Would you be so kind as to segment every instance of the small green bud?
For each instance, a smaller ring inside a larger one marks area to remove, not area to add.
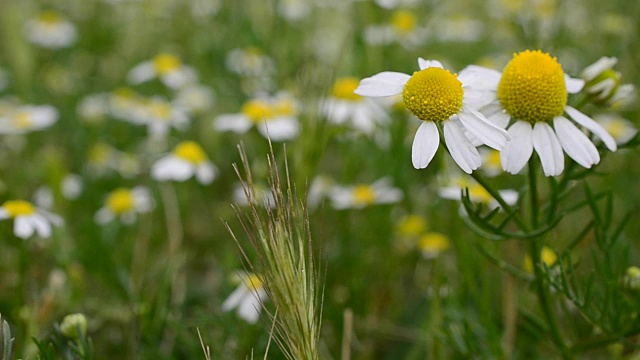
[[[64,317],[60,326],[61,331],[64,336],[70,339],[75,339],[86,336],[87,326],[87,319],[83,314],[79,313],[71,314]]]
[[[637,293],[640,289],[640,267],[632,266],[627,269],[625,274],[623,278],[623,284],[626,289]]]

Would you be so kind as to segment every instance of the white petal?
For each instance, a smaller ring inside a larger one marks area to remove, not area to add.
[[[510,115],[506,113],[506,111],[500,106],[499,102],[495,102],[485,106],[480,109],[480,112],[484,114],[491,123],[502,129],[506,129],[509,124],[510,119]]]
[[[199,165],[196,169],[196,175],[198,182],[204,185],[209,184],[214,180],[216,176],[218,171],[212,163],[207,162]]]
[[[361,80],[358,87],[355,89],[354,93],[363,96],[379,97],[382,96],[393,96],[401,93],[406,82],[410,79],[410,75],[397,72],[382,72],[372,76]]]
[[[169,155],[155,162],[152,167],[151,174],[154,179],[161,181],[173,180],[182,182],[187,180],[193,176],[195,170],[194,165],[184,160],[171,155]]]
[[[233,291],[230,295],[224,302],[221,307],[222,311],[228,311],[233,309],[237,307],[246,296],[251,296],[247,287],[242,284]]]
[[[215,129],[219,131],[230,131],[242,134],[247,132],[252,126],[252,122],[248,118],[242,114],[223,114],[216,117],[213,124]]]
[[[138,84],[153,79],[156,75],[155,69],[153,63],[150,61],[146,61],[137,65],[128,73],[127,78],[128,81],[133,84]]]
[[[453,200],[460,200],[461,198],[461,189],[460,187],[452,186],[447,186],[449,187],[444,187],[439,189],[438,192],[439,197],[446,199]]]
[[[460,167],[464,171],[469,174],[481,165],[481,158],[477,150],[469,141],[464,134],[461,128],[453,121],[444,121],[444,134],[445,142],[453,159]]]
[[[548,124],[544,122],[537,122],[534,126],[532,135],[533,145],[540,158],[545,176],[556,176],[561,174],[564,168],[564,155],[558,139],[552,127]]]
[[[443,66],[439,61],[435,60],[426,60],[421,57],[419,57],[418,61],[419,69],[421,70],[432,67],[443,68]]]
[[[51,225],[43,215],[35,214],[30,217],[31,224],[37,233],[39,237],[44,238],[49,238],[51,235]]]
[[[26,239],[32,236],[35,230],[27,216],[17,216],[14,220],[14,233],[18,238]]]
[[[589,117],[574,108],[570,106],[566,106],[565,110],[570,117],[579,124],[586,128],[603,141],[609,150],[613,151],[617,151],[617,145],[614,138],[599,124]]]
[[[260,301],[259,294],[255,292],[251,292],[251,293],[247,295],[239,305],[238,309],[238,313],[239,317],[252,324],[256,323],[259,318],[260,311],[262,307],[262,305]]]
[[[475,65],[470,65],[460,71],[457,78],[465,86],[473,86],[496,91],[501,77],[501,73],[495,70]]]
[[[273,141],[283,141],[295,138],[299,132],[299,124],[296,118],[288,117],[283,117],[281,118],[275,118],[257,125],[258,130],[265,138],[269,137]]]
[[[108,208],[104,207],[98,210],[94,216],[94,221],[99,224],[103,225],[112,221],[115,217],[115,215]]]
[[[2,220],[7,219],[11,217],[10,215],[4,208],[0,207],[0,220]]]
[[[512,190],[499,190],[498,192],[505,202],[509,205],[515,205],[517,202],[519,195],[518,191]]]
[[[587,82],[592,80],[604,71],[612,68],[617,62],[617,58],[613,57],[602,57],[594,63],[588,66],[583,70],[581,75]]]
[[[574,94],[580,92],[584,86],[585,85],[585,81],[581,79],[571,77],[565,73],[564,75],[566,88],[568,93]]]
[[[528,122],[522,121],[517,121],[507,131],[510,137],[504,149],[500,154],[501,163],[504,170],[512,174],[518,174],[530,158],[533,151],[532,138],[532,127]]]
[[[570,157],[583,167],[588,168],[600,161],[600,157],[597,149],[587,136],[575,126],[572,122],[562,116],[554,118],[554,127],[561,145],[564,150],[567,154]]]
[[[458,116],[463,126],[472,134],[486,145],[497,150],[501,150],[505,147],[508,137],[507,132],[487,120],[486,117],[479,112],[469,108],[463,108]]]
[[[439,138],[439,133],[436,124],[430,121],[422,121],[422,123],[416,132],[412,146],[412,161],[414,168],[419,169],[426,168],[434,156],[438,148],[440,139]]]

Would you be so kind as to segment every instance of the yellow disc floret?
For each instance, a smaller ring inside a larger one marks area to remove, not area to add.
[[[362,99],[362,97],[354,93],[354,90],[358,87],[359,83],[359,79],[352,77],[344,77],[336,80],[333,86],[331,93],[333,97],[343,100],[352,101],[358,101]]]
[[[242,107],[241,112],[254,123],[261,123],[266,120],[267,120],[273,116],[273,112],[272,105],[267,102],[263,100],[253,99],[246,102]]]
[[[417,19],[415,15],[411,12],[407,10],[398,10],[393,13],[392,17],[391,22],[392,27],[401,33],[408,33],[415,29],[417,23]]]
[[[34,206],[30,203],[26,201],[22,200],[10,200],[3,203],[2,207],[9,215],[12,219],[18,216],[32,215],[36,211]]]
[[[177,69],[181,66],[181,60],[174,55],[170,54],[160,54],[153,58],[153,64],[155,69],[157,73],[161,74],[161,75],[169,73]]]
[[[194,164],[199,164],[204,162],[207,160],[207,156],[201,147],[196,143],[192,141],[186,141],[177,145],[174,151],[174,155],[178,157]]]
[[[111,193],[107,199],[106,204],[107,208],[115,214],[122,214],[133,210],[135,202],[134,197],[132,193],[129,189],[124,188],[120,188],[115,190]]]
[[[402,93],[402,97],[406,108],[417,117],[422,120],[429,121],[443,121],[448,119],[453,115],[458,113],[462,107],[463,97],[464,93],[461,82],[457,78],[457,74],[453,74],[447,70],[435,67],[430,67],[415,73],[407,82]]]
[[[512,116],[518,119],[534,123],[540,121],[551,121],[554,117],[562,115],[567,103],[567,93],[563,70],[557,59],[544,52],[527,50],[515,55],[504,69],[498,87],[497,95],[503,108]]]
[[[358,205],[369,205],[374,202],[376,198],[376,194],[374,190],[371,186],[365,185],[357,185],[353,190],[352,195],[354,203]]]

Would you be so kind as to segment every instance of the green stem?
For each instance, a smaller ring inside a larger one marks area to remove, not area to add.
[[[529,188],[531,212],[531,225],[533,229],[537,228],[538,224],[538,214],[539,210],[538,201],[537,185],[536,178],[536,167],[532,158],[528,163],[528,167],[529,173],[528,172],[529,184]]]
[[[514,213],[514,209],[504,200],[498,191],[494,189],[484,177],[477,172],[472,172],[471,177],[487,191],[500,205],[504,211],[510,214]],[[514,221],[523,232],[530,232],[529,228],[520,217],[516,214],[514,214],[513,219]]]

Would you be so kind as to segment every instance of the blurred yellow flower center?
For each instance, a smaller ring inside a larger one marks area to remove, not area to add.
[[[447,238],[443,234],[437,233],[429,233],[422,236],[419,241],[419,246],[420,250],[430,255],[436,255],[448,249],[449,247],[449,242]]]
[[[49,10],[40,13],[39,18],[40,21],[48,25],[53,25],[57,24],[61,21],[61,17],[60,16],[57,12]]]
[[[21,111],[17,113],[16,113],[13,118],[13,125],[18,129],[26,129],[30,128],[33,124],[33,120],[31,114],[27,111]]]
[[[272,117],[273,111],[272,107],[267,101],[256,99],[252,99],[254,100],[250,100],[243,105],[241,112],[254,123],[258,124]]]
[[[500,152],[492,149],[489,153],[486,159],[486,165],[487,165],[492,168],[501,168],[501,165]]]
[[[343,100],[354,101],[358,101],[362,100],[362,97],[354,93],[354,91],[358,86],[359,82],[358,78],[348,77],[337,79],[333,86],[331,93],[333,97]]]
[[[640,278],[640,268],[639,268],[635,266],[631,266],[626,270],[626,274],[628,277],[635,278]]]
[[[281,116],[290,116],[294,115],[296,110],[296,106],[293,100],[289,98],[280,98],[276,103],[271,106],[272,110],[272,116],[278,115]]]
[[[615,119],[610,122],[604,126],[608,133],[612,134],[611,135],[614,139],[618,139],[627,131],[627,127],[625,123],[619,119]]]
[[[371,186],[367,185],[356,185],[353,190],[352,195],[354,203],[361,205],[367,205],[371,204],[375,201],[376,197],[375,192]]]
[[[533,123],[541,121],[551,121],[554,117],[562,115],[567,103],[567,93],[563,70],[556,58],[552,58],[549,54],[538,51],[527,50],[514,55],[513,59],[504,68],[497,92],[498,99],[508,114],[518,119]]]
[[[194,164],[199,164],[204,162],[207,160],[207,156],[201,147],[196,143],[192,141],[186,141],[179,144],[174,150],[174,155],[178,157]]]
[[[129,189],[124,188],[120,188],[113,191],[109,196],[106,202],[106,207],[110,210],[115,214],[121,214],[130,211],[134,208],[134,197],[132,193]]]
[[[160,54],[153,58],[153,64],[154,68],[158,74],[163,75],[171,72],[177,69],[181,66],[181,62],[179,58],[171,54]]]
[[[112,93],[118,98],[123,99],[132,99],[136,97],[136,92],[130,88],[125,87],[122,87],[117,89]]]
[[[258,275],[254,274],[249,274],[244,280],[245,286],[250,289],[255,291],[260,289],[264,286]]]
[[[417,19],[415,15],[411,12],[407,10],[398,10],[393,13],[391,20],[391,24],[393,28],[402,33],[408,33],[412,31],[416,27]]]
[[[485,188],[478,184],[470,184],[472,185],[468,186],[469,196],[472,201],[475,201],[480,202],[486,204],[490,202],[492,198],[488,191]]]
[[[159,120],[165,120],[170,118],[171,112],[171,107],[168,103],[160,102],[155,102],[150,104],[149,105],[149,109],[153,118]]]
[[[95,164],[106,164],[111,156],[113,152],[112,148],[108,145],[104,143],[96,143],[91,149],[89,153],[89,161]]]
[[[546,246],[544,246],[541,251],[541,260],[546,266],[550,267],[554,265],[557,261],[557,255],[553,250]],[[523,262],[523,269],[530,273],[534,273],[533,263],[530,257],[526,255]]]
[[[26,201],[20,200],[10,200],[5,202],[2,206],[7,213],[8,213],[11,218],[15,218],[17,216],[21,216],[30,215],[35,213],[35,207],[30,203]]]
[[[435,122],[447,120],[453,115],[458,113],[462,107],[462,103],[464,92],[462,88],[462,84],[457,78],[457,74],[453,74],[447,70],[434,67],[430,67],[414,73],[404,86],[402,97],[406,108],[417,117],[422,120]]]
[[[423,217],[416,215],[409,215],[400,223],[398,227],[398,231],[401,235],[406,236],[417,236],[421,234],[426,230],[427,226],[425,219]]]

